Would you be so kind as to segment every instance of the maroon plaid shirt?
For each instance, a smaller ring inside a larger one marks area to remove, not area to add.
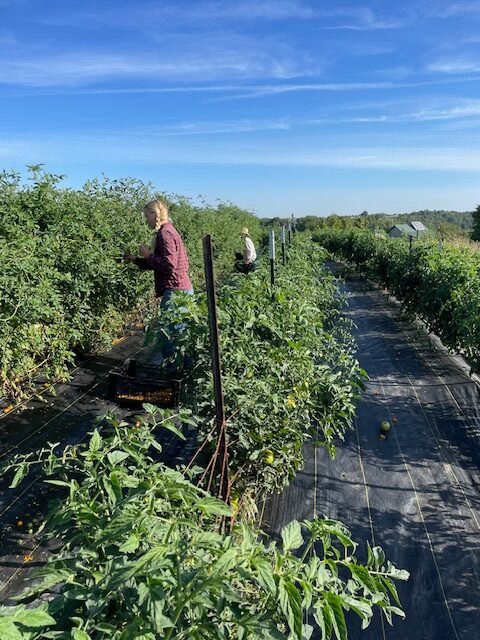
[[[184,244],[180,235],[173,225],[169,222],[162,225],[156,235],[155,247],[153,253],[147,258],[136,258],[135,263],[142,269],[154,270],[155,290],[156,297],[161,297],[166,289],[192,290],[192,285],[188,273],[188,258]]]

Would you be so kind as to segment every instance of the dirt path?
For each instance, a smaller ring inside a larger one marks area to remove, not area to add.
[[[348,315],[356,324],[355,336],[359,348],[358,359],[370,378],[358,409],[356,430],[349,432],[334,461],[330,460],[324,451],[307,448],[305,468],[282,496],[272,498],[266,506],[264,521],[274,535],[292,518],[302,519],[323,514],[340,519],[351,528],[355,540],[368,540],[383,547],[388,558],[411,573],[410,581],[398,585],[407,620],[396,619],[393,629],[378,616],[366,631],[361,632],[359,622],[352,618],[349,635],[350,640],[469,640],[480,637],[480,422],[479,390],[457,358],[449,356],[444,349],[433,346],[424,331],[401,319],[398,306],[377,289],[366,291],[364,283],[352,281],[347,286],[350,296]],[[393,422],[397,421],[387,439],[379,439],[379,423],[385,419]]]

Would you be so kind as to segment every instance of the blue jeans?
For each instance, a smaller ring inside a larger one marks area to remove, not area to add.
[[[193,295],[193,289],[189,290],[182,289],[183,290],[169,288],[164,290],[160,306],[160,309],[166,309],[169,303],[176,291],[181,291],[188,294],[189,295]]]
[[[193,295],[193,289],[188,290],[172,289],[169,288],[164,290],[164,291],[160,305],[160,310],[165,309],[170,305],[168,304],[178,290],[189,295]],[[164,359],[171,357],[175,350],[175,341],[174,338],[165,342],[165,343],[162,349],[162,354]],[[181,324],[176,324],[171,327],[173,333],[182,334],[186,328],[186,323],[179,323]]]

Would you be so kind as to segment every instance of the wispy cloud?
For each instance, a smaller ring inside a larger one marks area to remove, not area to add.
[[[449,85],[453,83],[472,83],[480,79],[477,75],[460,76],[454,77],[431,79],[417,79],[410,81],[347,82],[288,83],[268,84],[260,84],[252,86],[245,86],[237,92],[232,88],[232,95],[219,97],[218,100],[225,101],[238,99],[255,98],[291,93],[326,92],[350,92],[373,91],[392,90],[406,88],[416,88],[432,86]]]
[[[214,121],[199,121],[181,122],[169,125],[154,127],[150,127],[146,130],[149,136],[191,136],[221,134],[231,134],[246,133],[264,131],[286,131],[290,129],[290,125],[287,118],[277,118],[279,119],[265,120],[243,119],[236,120]],[[140,128],[131,133],[137,135],[142,132]]]
[[[319,125],[325,125],[403,123],[472,120],[480,117],[480,100],[467,104],[442,108],[427,108],[394,113],[386,113],[366,115],[340,116],[336,114],[327,114],[313,119],[285,117],[273,119],[244,119],[219,121],[215,120],[207,121],[184,121],[167,125],[133,128],[128,134],[133,135],[161,136],[191,136],[223,134],[237,134],[267,131],[287,131],[292,132],[303,129],[315,128]]]
[[[313,124],[317,123],[350,124],[361,123],[413,123],[454,121],[475,122],[480,115],[480,99],[467,99],[431,96],[427,96],[420,98],[404,98],[362,103],[355,102],[336,109],[334,113],[329,114],[325,113],[318,119],[309,121]]]
[[[194,18],[202,17],[211,19],[212,17],[233,20],[241,19],[246,20],[262,19],[271,20],[300,19],[310,19],[316,15],[317,10],[312,7],[308,4],[299,0],[245,0],[238,2],[218,2],[199,2],[189,14]]]
[[[301,0],[239,0],[235,2],[228,0],[201,0],[190,4],[172,3],[137,2],[131,5],[109,9],[98,7],[93,10],[59,10],[42,16],[42,22],[54,26],[82,26],[91,30],[103,26],[151,31],[157,27],[163,30],[174,29],[181,26],[197,25],[234,26],[258,23],[290,21],[309,21],[323,29],[340,29],[366,31],[385,30],[398,28],[410,23],[411,17],[404,12],[401,16],[383,17],[368,6],[347,6],[330,9],[312,2]]]
[[[394,144],[378,146],[341,146],[312,138],[307,146],[304,139],[287,139],[259,145],[256,139],[243,142],[230,141],[226,145],[220,138],[215,142],[204,136],[194,144],[186,138],[182,143],[178,138],[173,144],[170,137],[158,138],[154,146],[147,135],[133,135],[134,131],[121,134],[77,135],[53,134],[5,141],[3,146],[10,161],[17,159],[23,164],[27,162],[64,162],[67,148],[69,157],[73,154],[78,162],[85,162],[92,166],[92,149],[96,149],[95,158],[96,166],[115,163],[126,157],[131,161],[158,167],[160,163],[180,164],[287,167],[314,167],[364,169],[471,172],[480,174],[480,151],[456,147],[430,147]],[[162,157],[158,153],[158,144],[162,144],[165,152]]]
[[[427,65],[426,70],[431,72],[449,74],[468,74],[480,72],[480,59],[473,59],[465,57],[456,57],[449,59],[440,59]]]
[[[394,101],[388,110],[379,111],[376,105],[370,105],[369,113],[352,105],[343,111],[347,113],[357,109],[358,113],[354,115],[342,115],[337,112],[323,115],[317,118],[307,119],[303,121],[290,121],[290,126],[292,130],[299,127],[309,127],[337,125],[341,126],[348,125],[373,125],[378,124],[383,127],[378,131],[384,131],[383,125],[399,124],[458,122],[464,123],[461,127],[468,128],[469,121],[474,128],[480,113],[480,100],[451,106],[437,107],[403,110],[398,109]]]
[[[322,17],[327,18],[338,17],[347,19],[338,24],[323,25],[319,28],[326,30],[339,30],[370,31],[396,29],[404,26],[408,23],[408,19],[404,17],[400,18],[395,17],[383,18],[376,14],[371,8],[365,7],[348,7],[327,11],[321,12]]]
[[[25,88],[2,91],[2,97],[33,96],[46,95],[50,96],[63,95],[97,95],[186,94],[203,94],[216,96],[208,99],[220,102],[238,100],[259,98],[285,94],[304,93],[348,93],[386,91],[400,89],[459,84],[470,84],[480,81],[480,75],[450,75],[444,78],[408,81],[348,82],[319,82],[311,83],[283,82],[281,78],[274,84],[244,82],[235,84],[230,83],[204,84],[184,84],[157,86],[90,86],[87,80],[70,79],[70,84],[60,83],[64,75],[57,77],[48,76],[44,78],[39,70],[39,77],[30,81],[30,75],[15,78],[15,82]],[[9,74],[2,75],[0,70],[0,85],[8,82]],[[37,68],[33,66],[29,73],[33,76]],[[90,84],[94,82],[94,78],[100,79],[97,74],[91,78]],[[376,100],[372,105],[379,106],[380,102]],[[112,80],[114,76],[105,75]],[[127,75],[124,79],[129,80]]]
[[[429,122],[453,120],[463,120],[480,116],[480,100],[475,103],[467,106],[462,106],[440,109],[423,109],[393,114],[384,114],[376,116],[364,116],[341,118],[333,119],[338,123],[363,123],[386,122],[399,123],[404,122],[408,123],[421,122]]]
[[[308,61],[289,57],[287,52],[279,52],[278,57],[269,51],[251,47],[243,51],[233,48],[220,51],[189,52],[174,54],[168,54],[152,52],[135,55],[101,54],[79,52],[53,56],[18,59],[3,59],[0,66],[0,83],[37,87],[77,87],[103,81],[128,80],[128,79],[156,81],[195,81],[201,78],[204,82],[216,79],[286,79],[305,76],[314,72],[308,68]]]
[[[120,27],[132,29],[155,28],[172,28],[176,26],[202,23],[209,24],[264,21],[305,20],[318,16],[318,10],[302,0],[241,0],[234,2],[227,0],[204,0],[188,4],[161,2],[138,2],[131,5],[108,10],[97,6],[94,11],[82,10],[56,10],[51,14],[43,15],[42,22],[54,26],[83,26],[91,29],[100,26]]]
[[[471,1],[469,2],[463,2],[453,3],[444,7],[437,12],[438,17],[446,18],[458,16],[462,16],[476,14],[480,14],[480,1]]]
[[[471,118],[480,116],[480,101],[475,101],[473,103],[461,106],[455,106],[450,108],[440,109],[424,109],[415,112],[404,114],[399,117],[403,120],[416,121],[430,121],[447,120]]]
[[[245,87],[233,96],[220,98],[220,100],[242,99],[247,98],[270,96],[292,93],[303,92],[349,92],[361,90],[367,90],[390,89],[399,86],[394,83],[388,82],[337,82],[335,83],[298,83],[292,84],[258,85],[249,87]]]

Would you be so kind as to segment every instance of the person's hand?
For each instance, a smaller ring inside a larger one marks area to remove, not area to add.
[[[123,261],[127,263],[132,262],[134,261],[136,257],[134,255],[128,254],[124,254],[123,257]]]
[[[148,246],[146,245],[140,245],[139,250],[140,255],[144,258],[148,258],[150,255],[150,250]]]

